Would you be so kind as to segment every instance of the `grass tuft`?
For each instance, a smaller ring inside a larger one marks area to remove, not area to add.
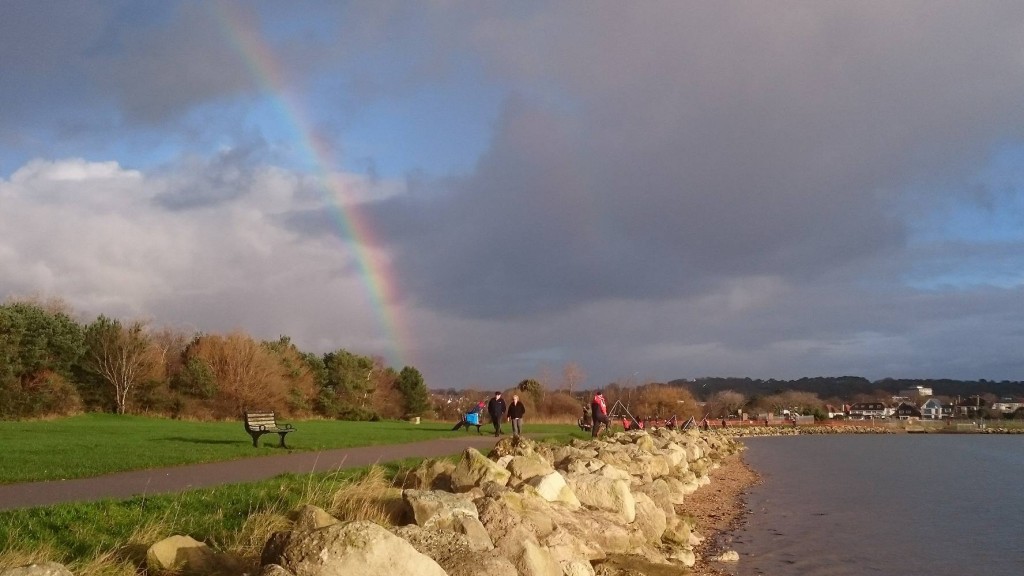
[[[404,510],[404,503],[400,489],[393,485],[384,468],[373,465],[365,474],[357,478],[342,482],[334,494],[328,510],[333,515],[340,520],[369,520],[385,526],[390,526],[400,523]]]

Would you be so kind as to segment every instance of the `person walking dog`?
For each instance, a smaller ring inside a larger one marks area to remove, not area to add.
[[[497,391],[488,403],[488,412],[494,427],[494,436],[497,437],[502,434],[501,423],[506,411],[506,404],[500,391]]]

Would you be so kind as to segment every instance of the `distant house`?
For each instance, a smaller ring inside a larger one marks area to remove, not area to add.
[[[895,409],[893,413],[894,417],[902,420],[915,419],[920,419],[922,415],[921,409],[911,403],[901,402]]]
[[[970,397],[959,399],[956,405],[956,414],[963,417],[972,418],[976,417],[979,410],[987,406],[987,402],[979,396],[970,396]]]
[[[998,402],[994,402],[991,407],[993,411],[998,411],[1004,414],[1015,412],[1017,410],[1024,407],[1024,403],[1021,399],[1007,398],[1003,398]]]
[[[863,402],[852,404],[849,409],[849,415],[851,419],[886,418],[889,414],[888,409],[884,403],[880,402]]]
[[[943,416],[943,406],[940,400],[933,397],[923,403],[920,408],[921,417],[925,419],[941,419]]]

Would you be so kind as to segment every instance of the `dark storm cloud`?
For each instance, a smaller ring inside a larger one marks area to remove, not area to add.
[[[239,198],[251,192],[258,175],[255,169],[266,156],[266,152],[263,141],[252,141],[247,145],[225,151],[210,158],[188,158],[165,169],[164,178],[165,188],[154,197],[157,204],[171,210],[183,210],[213,206]]]
[[[200,104],[254,90],[258,80],[238,49],[232,46],[231,32],[215,3],[187,3],[178,5],[165,22],[155,25],[127,26],[117,30],[118,49],[91,59],[91,70],[95,81],[113,92],[123,112],[129,121],[157,123],[172,119]],[[235,10],[244,14],[244,7]]]
[[[563,4],[502,22],[500,30],[484,17],[465,30],[468,40],[509,85],[522,87],[497,124],[492,144],[471,175],[426,186],[418,196],[380,206],[404,285],[414,287],[423,304],[467,316],[498,317],[549,312],[601,298],[656,299],[700,294],[747,275],[771,275],[804,282],[864,261],[880,260],[903,248],[907,231],[897,207],[901,187],[941,185],[946,179],[976,168],[996,143],[1021,136],[1024,41],[1018,32],[1024,9],[1009,3],[978,12],[963,4],[801,3],[769,6],[743,3],[610,5],[593,10]]]

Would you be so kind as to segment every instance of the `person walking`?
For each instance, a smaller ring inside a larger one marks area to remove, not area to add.
[[[507,418],[512,424],[513,434],[514,437],[518,437],[522,434],[521,423],[526,411],[525,406],[520,400],[518,394],[513,394],[512,401],[508,407]]]
[[[498,390],[488,403],[488,412],[494,427],[494,436],[497,437],[502,434],[501,423],[506,411],[506,403],[502,397],[502,393]]]
[[[606,432],[610,429],[606,402],[602,391],[598,390],[591,403],[592,425],[591,430],[593,439],[597,437],[602,423],[604,424]]]

